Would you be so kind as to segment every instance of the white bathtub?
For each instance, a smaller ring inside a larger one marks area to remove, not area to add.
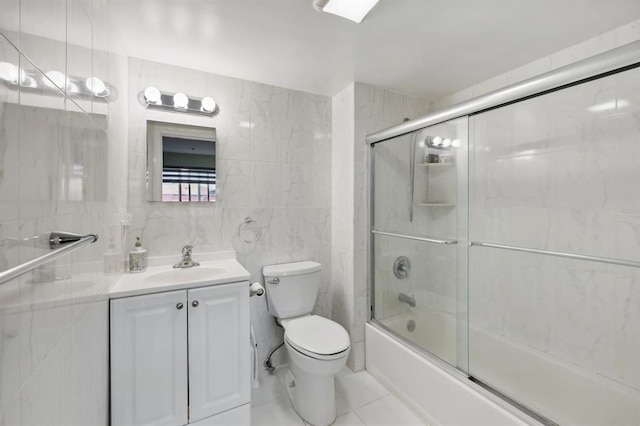
[[[591,425],[604,426],[640,425],[640,394],[635,390],[597,375],[584,372],[525,346],[516,344],[501,337],[481,332],[470,328],[470,368],[473,375],[480,379],[492,380],[489,384],[513,396],[532,409],[562,425]],[[446,425],[511,425],[538,424],[535,420],[506,405],[460,375],[423,356],[380,328],[366,324],[366,366],[372,375],[396,393],[431,423]],[[455,365],[455,324],[453,317],[416,310],[383,321],[395,333],[414,342],[421,347],[434,348],[439,357]],[[411,333],[406,326],[409,320],[416,321],[416,329]],[[529,382],[524,393],[521,385],[524,380]]]
[[[441,313],[433,311],[417,309],[413,309],[405,313],[391,317],[381,322],[392,331],[396,334],[413,342],[417,345],[423,348],[428,348],[430,352],[452,365],[456,365],[457,361],[457,345],[456,324],[455,320],[451,314]],[[409,321],[413,321],[415,327],[411,332],[408,328]]]

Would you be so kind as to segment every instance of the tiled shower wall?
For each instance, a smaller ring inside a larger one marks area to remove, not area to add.
[[[126,177],[121,165],[126,164],[126,104],[122,89],[126,83],[126,60],[109,52],[116,42],[109,30],[109,9],[107,0],[66,1],[2,0],[0,4],[0,61],[40,74],[52,70],[84,78],[95,76],[111,84],[120,95],[109,103],[75,98],[71,90],[30,90],[3,81],[0,86],[0,269],[4,270],[49,252],[46,239],[51,230],[99,234],[99,241],[40,269],[0,286],[0,425],[70,425],[107,424],[108,390],[108,304],[104,292],[119,276],[104,274],[103,256],[111,239],[118,258],[119,240],[118,214],[126,207]]]
[[[197,260],[200,253],[222,250],[236,250],[238,259],[252,275],[252,280],[262,282],[262,265],[312,259],[322,264],[321,288],[315,309],[318,314],[331,317],[332,312],[330,291],[331,263],[331,98],[177,67],[129,58],[129,186],[128,205],[133,221],[129,236],[129,246],[138,234],[152,256],[174,255],[178,261],[182,245],[194,245],[193,259]],[[215,204],[196,204],[147,202],[145,190],[146,155],[146,120],[177,122],[215,128],[217,134],[216,157],[218,199]],[[212,118],[145,110],[136,98],[147,86],[154,86],[164,91],[184,93],[195,96],[212,96],[220,106],[220,113]],[[251,301],[251,321],[256,332],[260,364],[272,347],[282,342],[282,331],[268,312],[265,297],[253,297]],[[238,237],[238,228],[246,216],[255,219],[262,228],[262,237],[257,243],[245,243]],[[274,358],[274,365],[283,362],[285,351],[281,348]]]
[[[364,366],[364,326],[369,308],[367,290],[367,268],[369,220],[369,195],[368,170],[369,147],[365,142],[365,135],[402,122],[404,118],[415,118],[426,113],[428,103],[418,99],[355,82],[333,98],[334,111],[333,124],[333,181],[332,185],[334,220],[334,226],[340,227],[333,232],[334,261],[332,277],[334,288],[334,318],[350,332],[352,346],[348,364],[353,370],[361,370]]]

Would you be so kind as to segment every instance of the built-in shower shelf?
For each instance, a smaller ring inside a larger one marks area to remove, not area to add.
[[[420,203],[417,205],[424,207],[455,207],[455,204],[449,203],[433,202],[429,202],[431,203]]]
[[[446,168],[453,167],[454,165],[454,163],[430,163],[427,162],[423,163],[419,163],[418,166],[422,166],[432,168]]]

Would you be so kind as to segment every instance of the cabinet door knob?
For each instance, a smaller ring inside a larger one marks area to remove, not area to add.
[[[176,306],[176,307],[178,310],[182,309],[184,305],[182,304],[184,303],[178,303]]]
[[[198,301],[194,301],[193,300],[192,305],[194,308],[199,306],[199,302]]]

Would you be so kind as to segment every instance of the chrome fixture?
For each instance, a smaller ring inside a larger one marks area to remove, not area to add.
[[[416,302],[414,297],[412,296],[407,295],[403,293],[400,293],[398,297],[398,300],[403,303],[405,303],[412,307],[416,307]]]
[[[379,235],[395,237],[400,238],[431,243],[438,244],[448,245],[457,244],[457,240],[449,240],[430,238],[413,236],[409,235],[386,232],[373,229],[371,231],[372,234]]]
[[[61,247],[61,246],[69,244],[80,241],[82,239],[89,237],[93,239],[92,243],[98,241],[98,235],[94,234],[81,235],[67,232],[53,231],[49,237],[49,244],[51,249],[56,249]]]
[[[279,349],[284,346],[285,342],[283,340],[283,342],[277,345],[270,350],[267,356],[263,362],[263,365],[267,370],[272,375],[276,368],[272,363],[271,359],[274,353]],[[275,322],[278,327],[283,328],[281,324],[276,319]]]
[[[174,265],[173,268],[188,268],[197,266],[201,265],[197,262],[194,262],[191,257],[193,248],[194,247],[190,245],[185,245],[182,250],[182,254],[183,258],[182,261]]]
[[[262,236],[262,228],[260,224],[256,220],[249,217],[245,217],[243,221],[238,228],[238,235],[241,240],[245,243],[251,244],[259,241]],[[249,234],[252,231],[248,228],[253,223],[254,227],[253,235]]]
[[[212,97],[197,98],[188,96],[180,92],[177,93],[163,92],[151,86],[140,92],[138,98],[140,103],[145,107],[149,109],[157,109],[167,111],[208,116],[213,117],[219,113],[219,107]]]
[[[57,246],[53,241],[59,241],[61,235],[76,235],[67,233],[53,231],[50,235],[49,239],[51,248],[60,248],[37,258],[1,272],[0,273],[0,285],[18,277],[47,263],[57,259],[68,253],[69,253],[88,243],[94,243],[99,237],[95,234],[90,234],[82,236],[73,241],[60,242]]]
[[[348,19],[357,23],[360,23],[370,11],[378,2],[380,0],[362,0],[358,1],[348,0],[313,0],[313,6],[316,10],[329,13]]]
[[[396,278],[403,279],[408,278],[411,267],[411,263],[409,259],[405,256],[399,256],[395,261],[393,265],[393,271]]]
[[[629,260],[623,260],[594,256],[569,253],[520,247],[514,246],[482,242],[471,241],[468,246],[475,247],[483,247],[521,252],[526,253],[531,253],[571,259],[583,261],[587,261],[631,267],[640,268],[640,262]]]
[[[85,77],[68,75],[56,70],[51,70],[44,73],[34,70],[26,70],[8,62],[0,62],[0,81],[6,86],[13,89],[20,89],[21,91],[53,96],[59,96],[61,91],[65,93],[70,97],[105,102],[114,101],[117,97],[117,91],[108,83],[95,76]]]

